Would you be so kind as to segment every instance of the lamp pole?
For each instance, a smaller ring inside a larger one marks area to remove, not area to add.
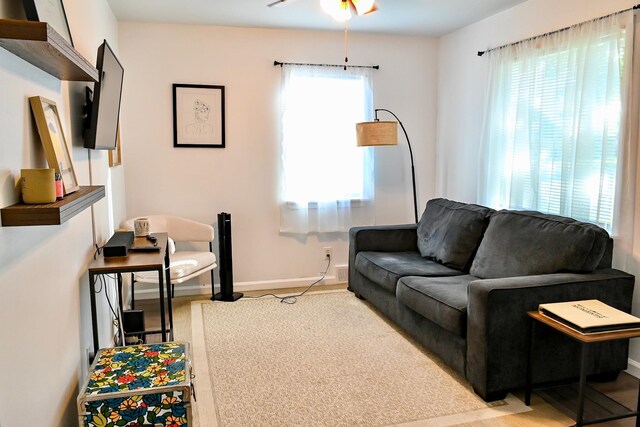
[[[378,111],[384,111],[394,116],[400,125],[403,131],[408,144],[409,151],[410,155],[411,166],[412,184],[413,193],[414,211],[415,222],[418,223],[417,195],[416,194],[416,182],[415,173],[414,160],[413,156],[412,149],[408,135],[405,128],[399,118],[391,111],[387,109],[383,109],[375,109],[375,120],[379,122],[378,115]]]

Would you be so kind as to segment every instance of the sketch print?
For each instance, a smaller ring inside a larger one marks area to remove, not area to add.
[[[224,148],[224,86],[187,85],[183,84],[173,84],[174,108],[174,147],[213,147]]]
[[[206,102],[196,98],[193,104],[193,122],[186,125],[185,131],[188,136],[212,136],[214,128],[209,122],[210,116],[210,107]]]

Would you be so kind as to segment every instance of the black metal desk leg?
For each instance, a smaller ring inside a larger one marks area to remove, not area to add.
[[[167,342],[166,325],[165,316],[164,293],[164,285],[163,270],[161,267],[158,271],[159,281],[160,310],[161,322],[161,326],[162,342]]]
[[[585,394],[587,370],[586,364],[587,364],[588,345],[585,343],[581,343],[581,354],[580,375],[578,405],[576,420],[576,426],[579,427],[583,425],[584,400]]]
[[[527,356],[526,388],[525,389],[525,405],[530,406],[531,401],[532,389],[532,376],[533,366],[532,368],[533,359],[532,355],[534,348],[534,340],[536,325],[537,321],[530,319],[531,324],[529,340],[529,346]]]
[[[167,244],[167,249],[165,253],[165,267],[166,265],[165,274],[166,286],[167,290],[168,300],[168,305],[169,327],[170,331],[169,336],[171,341],[173,341],[173,323],[172,306],[172,302],[173,292],[171,292],[172,289],[170,267],[169,249]]]
[[[215,285],[214,274],[214,270],[213,268],[210,272],[211,276],[211,287],[212,295],[211,300],[214,301],[215,301]],[[214,253],[213,248],[213,243],[211,242],[209,242],[209,246],[210,252]]]
[[[131,310],[135,310],[135,277],[134,273],[130,273],[130,282],[131,302]]]
[[[95,291],[95,275],[91,273],[89,274],[90,290],[90,301],[92,321],[92,329],[93,339],[94,355],[96,354],[99,348],[99,342],[97,320],[96,306]]]
[[[638,398],[636,409],[636,413],[640,413],[640,385],[639,383]],[[637,414],[636,417],[636,427],[640,427],[640,414]]]
[[[120,312],[122,313],[123,309],[124,310],[122,293],[123,283],[122,273],[117,273],[117,279],[118,293]]]

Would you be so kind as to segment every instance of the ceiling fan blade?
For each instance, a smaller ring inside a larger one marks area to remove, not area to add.
[[[269,4],[267,4],[267,7],[281,6],[282,5],[288,1],[286,0],[277,0]]]

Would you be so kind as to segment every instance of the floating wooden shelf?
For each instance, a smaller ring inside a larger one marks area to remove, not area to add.
[[[0,19],[0,45],[9,51],[46,72],[62,80],[77,81],[89,81],[98,82],[99,74],[96,68],[90,63],[50,26],[45,22],[37,22],[22,20]]]
[[[26,204],[20,203],[1,209],[1,216],[2,226],[24,226],[47,225],[60,225],[98,201],[105,196],[105,186],[83,186],[77,191],[66,196],[62,200],[47,204]]]

